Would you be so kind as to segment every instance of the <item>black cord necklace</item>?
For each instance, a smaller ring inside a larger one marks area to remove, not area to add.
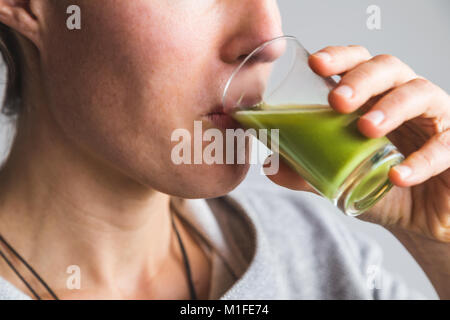
[[[46,289],[49,293],[55,300],[59,300],[57,296],[53,291],[47,284],[38,274],[14,248],[0,235],[0,242],[2,242],[26,267],[38,280]],[[38,301],[42,299],[39,294],[35,291],[29,283],[20,273],[14,266],[10,260],[6,256],[0,248],[0,255],[14,272],[33,294]]]
[[[191,299],[193,300],[197,300],[197,296],[194,284],[193,283],[192,275],[189,260],[184,246],[177,228],[173,216],[173,210],[170,210],[171,221],[177,237],[182,253],[186,270]],[[38,280],[46,289],[49,293],[55,300],[60,300],[57,296],[53,291],[47,284],[39,275],[13,247],[0,235],[0,240],[26,267]],[[34,290],[30,284],[17,269],[0,248],[0,255],[7,264],[25,285],[30,291],[37,300],[42,300],[41,296]]]
[[[190,292],[191,300],[197,300],[197,296],[194,284],[193,283],[192,275],[189,260],[185,249],[179,233],[175,224],[175,223],[173,215],[173,210],[170,210],[172,223],[174,229],[181,249],[183,257],[187,275],[188,284]]]

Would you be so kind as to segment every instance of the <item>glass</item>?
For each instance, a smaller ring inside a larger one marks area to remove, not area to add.
[[[338,84],[332,77],[320,77],[312,71],[307,63],[309,54],[294,36],[282,36],[263,43],[250,54],[233,72],[225,87],[222,101],[224,109],[246,129],[267,129],[267,141],[271,141],[270,129],[279,129],[279,138],[277,148],[282,158],[320,194],[330,200],[347,215],[357,216],[371,207],[391,189],[392,185],[388,177],[389,169],[404,160],[403,156],[386,137],[371,139],[364,136],[358,129],[356,124],[358,119],[368,109],[369,103],[352,113],[344,114],[334,111],[328,104],[328,93]]]

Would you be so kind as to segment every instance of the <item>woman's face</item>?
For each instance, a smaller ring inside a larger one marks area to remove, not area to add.
[[[209,164],[189,164],[177,165],[171,161],[172,148],[180,142],[171,141],[172,131],[182,128],[189,130],[193,138],[194,120],[203,121],[203,130],[214,127],[206,115],[221,104],[221,97],[226,81],[235,67],[260,43],[282,34],[279,11],[275,0],[82,0],[74,1],[59,0],[47,2],[40,52],[41,65],[49,109],[58,126],[70,140],[97,159],[105,162],[143,184],[162,192],[186,198],[204,198],[222,195],[233,189],[244,178],[249,165]],[[67,7],[76,3],[81,9],[81,30],[70,30],[66,27]],[[204,142],[203,147],[211,143]]]

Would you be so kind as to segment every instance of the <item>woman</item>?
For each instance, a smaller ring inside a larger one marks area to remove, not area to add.
[[[224,1],[118,0],[0,0],[0,21],[4,26],[3,41],[10,72],[5,110],[17,116],[17,132],[10,154],[0,173],[0,229],[3,257],[0,267],[0,297],[6,299],[46,298],[73,299],[126,299],[357,298],[404,298],[417,296],[383,272],[380,289],[366,285],[367,270],[380,262],[376,246],[343,228],[333,217],[334,209],[327,201],[304,192],[266,188],[234,190],[245,177],[249,165],[177,165],[170,161],[171,133],[178,128],[193,130],[194,120],[203,120],[204,128],[217,126],[217,110],[224,84],[233,69],[259,44],[282,34],[280,15],[275,1],[247,0]],[[330,104],[339,112],[349,112],[361,107],[372,97],[378,97],[377,103],[358,122],[361,132],[370,137],[388,135],[407,157],[403,165],[391,168],[390,177],[396,186],[382,201],[361,217],[386,227],[408,248],[426,272],[441,298],[450,298],[450,193],[449,189],[450,141],[450,98],[443,90],[417,75],[397,58],[387,55],[372,57],[362,46],[326,47],[310,58],[311,69],[323,76],[343,74],[340,86],[330,93]],[[305,182],[283,165],[278,174],[270,178],[278,184],[294,190],[307,190]],[[66,25],[67,8],[74,4],[81,8],[81,29],[69,30]]]

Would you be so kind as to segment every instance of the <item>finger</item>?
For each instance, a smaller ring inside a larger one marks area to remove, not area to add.
[[[362,133],[371,138],[376,138],[384,136],[398,127],[405,122],[421,115],[425,117],[439,119],[441,127],[439,131],[443,131],[450,127],[450,99],[446,92],[426,79],[420,78],[416,78],[396,88],[376,102],[372,108],[358,120],[358,128]]]
[[[322,76],[326,77],[334,75],[342,74],[351,69],[352,69],[361,63],[370,59],[371,55],[367,49],[361,46],[352,45],[350,46],[330,46],[320,50],[309,57],[309,64],[313,71]]]
[[[450,129],[449,129],[434,136],[421,147],[418,151],[414,152],[399,165],[392,168],[389,173],[389,177],[394,184],[403,187],[413,186],[421,183],[429,179],[434,176],[439,174],[450,168]]]
[[[297,190],[313,192],[318,194],[299,174],[288,165],[280,158],[279,165],[279,171],[275,174],[266,174],[266,176],[273,182],[279,185],[293,190]],[[266,168],[270,160],[270,155],[265,161],[263,167],[264,172],[266,173]]]
[[[368,61],[362,63],[345,74],[342,78],[338,86],[331,91],[329,95],[329,101],[333,108],[341,112],[345,113],[354,111],[360,107],[371,98],[417,77],[413,70],[397,58],[389,55],[379,55]]]

